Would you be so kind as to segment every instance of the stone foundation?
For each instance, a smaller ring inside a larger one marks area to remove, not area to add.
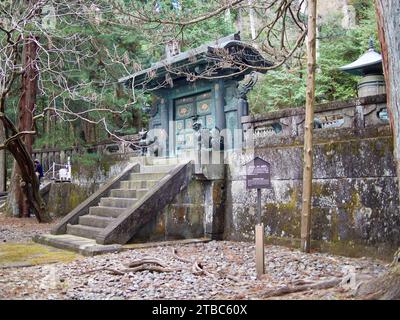
[[[378,117],[378,113],[384,106],[380,101],[379,95],[368,100],[356,101],[352,104],[346,102],[333,108],[328,104],[316,108],[316,118],[324,119],[325,114],[336,119],[343,119],[335,128],[327,127],[314,130],[314,153],[312,215],[312,237],[314,247],[345,255],[373,255],[381,257],[390,257],[400,244],[400,219],[397,181],[395,164],[393,158],[393,143],[390,128]],[[269,240],[275,243],[286,243],[296,244],[300,236],[303,151],[302,123],[303,109],[291,109],[261,117],[244,119],[244,125],[247,129],[247,149],[229,152],[225,160],[229,163],[226,183],[227,187],[227,194],[224,237],[231,240],[242,240],[253,241],[256,215],[256,190],[246,190],[244,164],[257,155],[271,164],[271,175],[272,189],[262,189],[262,217],[265,227],[265,233]],[[298,133],[288,129],[274,134],[269,130],[263,131],[259,129],[272,123],[295,124]],[[361,107],[362,117],[356,111]],[[269,132],[262,136],[258,132]]]

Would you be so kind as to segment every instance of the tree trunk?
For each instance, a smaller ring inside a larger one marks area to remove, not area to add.
[[[383,62],[383,67],[386,84],[387,101],[387,105],[391,126],[393,132],[394,152],[394,157],[396,162],[397,174],[398,180],[400,176],[400,119],[399,115],[400,111],[400,60],[399,56],[400,48],[400,26],[399,22],[400,10],[400,2],[397,0],[375,0],[375,4],[378,24],[378,33],[381,47]]]
[[[256,37],[255,19],[254,18],[254,10],[252,6],[253,2],[253,0],[248,0],[249,8],[249,20],[250,30],[251,38],[253,41]]]
[[[27,200],[29,206],[35,214],[38,221],[41,222],[47,222],[52,220],[45,210],[45,205],[40,195],[39,188],[39,182],[34,170],[34,166],[32,158],[20,136],[17,136],[18,132],[17,130],[8,117],[3,114],[0,118],[4,126],[15,138],[9,138],[6,143],[7,149],[13,156],[15,160],[15,167],[18,166],[20,174],[21,175],[15,176],[15,181],[22,190]],[[7,201],[9,210],[16,207],[15,200],[13,204],[13,198],[15,198],[15,192],[10,191]]]
[[[19,121],[18,128],[19,132],[24,131],[34,131],[33,114],[36,102],[37,82],[38,72],[36,64],[38,47],[34,38],[31,35],[26,41],[24,45],[23,63],[25,71],[22,76],[22,93],[19,105]],[[29,217],[30,214],[28,201],[26,196],[22,191],[22,187],[18,181],[18,176],[21,176],[21,169],[16,165],[14,175],[14,182],[17,183],[15,188],[16,192],[16,200],[18,204],[20,217]],[[21,138],[29,154],[32,154],[33,135],[25,135]]]
[[[49,148],[49,144],[48,140],[50,136],[51,120],[51,116],[50,112],[47,112],[45,119],[45,121],[44,136],[46,137],[46,141],[44,146],[45,148]]]
[[[305,252],[310,252],[311,210],[312,184],[313,152],[313,126],[314,114],[315,92],[315,79],[316,57],[316,8],[317,0],[308,0],[308,12],[307,57],[307,77],[306,100],[306,111],[304,129],[304,154],[303,177],[302,211],[301,216],[301,250]]]
[[[139,109],[132,108],[132,124],[137,130],[138,133],[142,128],[143,126],[142,119],[142,111]]]
[[[30,35],[25,41],[23,58],[24,72],[22,75],[22,94],[19,106],[19,118],[18,131],[5,114],[1,116],[2,125],[15,137],[7,140],[7,148],[12,154],[15,160],[12,181],[13,185],[10,189],[8,200],[8,209],[12,211],[12,214],[21,217],[28,217],[31,209],[35,214],[39,222],[43,222],[50,221],[50,217],[46,214],[43,201],[39,192],[39,182],[34,170],[32,156],[32,148],[33,138],[31,134],[27,134],[16,136],[19,132],[26,131],[30,131],[34,128],[33,115],[36,99],[38,71],[36,66],[38,45],[37,47],[36,39]]]
[[[387,105],[391,127],[393,132],[394,156],[396,163],[398,182],[400,178],[400,125],[399,121],[400,105],[400,59],[399,55],[400,49],[400,26],[399,22],[400,8],[400,2],[397,0],[375,0],[375,4],[378,27],[378,33],[380,42],[383,61],[383,67],[386,85],[387,101]],[[365,283],[361,284],[357,291],[356,296],[362,299],[381,299],[396,300],[400,299],[400,248],[394,255],[392,267],[387,273],[377,278]],[[400,187],[399,189],[399,200],[400,198]]]
[[[0,150],[0,192],[4,192],[6,191],[7,177],[7,173],[6,154],[6,150],[2,149],[4,150]],[[0,144],[4,143],[6,139],[4,128],[1,122],[0,123]]]
[[[69,125],[69,136],[72,137],[71,141],[75,141],[76,140],[75,135],[75,131],[74,126],[72,122],[70,122]]]
[[[20,212],[19,201],[17,201],[21,198],[21,194],[22,190],[21,187],[18,187],[20,183],[20,174],[18,174],[19,168],[17,163],[14,159],[13,164],[11,178],[10,182],[10,186],[7,199],[7,210],[8,214],[14,217],[21,217]]]
[[[237,24],[237,30],[241,33],[239,34],[243,35],[243,9],[239,7],[238,9]]]

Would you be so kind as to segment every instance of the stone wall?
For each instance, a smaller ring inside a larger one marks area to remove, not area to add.
[[[365,255],[389,257],[400,244],[400,221],[397,182],[392,151],[392,137],[385,113],[385,95],[380,95],[342,102],[326,104],[317,106],[315,111],[314,154],[312,215],[312,232],[313,248],[319,247],[340,254],[356,256]],[[295,108],[263,115],[242,117],[246,148],[241,151],[233,151],[225,157],[228,164],[226,185],[227,189],[227,197],[225,215],[225,239],[253,241],[256,212],[256,190],[247,191],[245,185],[245,169],[243,165],[255,156],[259,156],[271,164],[271,175],[272,189],[262,189],[262,218],[265,225],[265,232],[270,242],[287,243],[297,246],[300,235],[300,220],[301,206],[304,108]]]
[[[123,171],[129,162],[128,157],[122,157],[118,155],[102,155],[100,163],[90,168],[76,164],[72,168],[72,182],[53,182],[46,197],[47,209],[50,215],[56,217],[62,217],[66,215],[82,202],[99,189],[103,184]]]
[[[152,221],[145,226],[135,235],[134,242],[159,241],[172,240],[190,238],[198,238],[204,236],[204,202],[205,191],[203,184],[197,180],[193,180],[181,193],[177,195],[173,202],[165,207]]]
[[[214,180],[212,181],[193,177],[188,187],[182,190],[171,203],[164,208],[151,222],[142,228],[134,238],[134,242],[159,241],[182,239],[206,237],[217,240],[221,240],[223,236],[224,216],[224,199],[223,194],[224,184],[224,180]]]

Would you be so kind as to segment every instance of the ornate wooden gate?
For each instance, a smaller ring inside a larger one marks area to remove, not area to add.
[[[214,115],[212,115],[211,100],[211,91],[207,91],[199,94],[177,99],[174,102],[174,107],[176,126],[176,154],[179,154],[188,149],[192,149],[196,147],[193,126],[195,119],[201,123],[201,128],[212,129],[215,125]]]

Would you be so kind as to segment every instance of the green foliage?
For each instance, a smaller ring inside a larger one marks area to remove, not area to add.
[[[43,149],[47,147],[56,147],[60,149],[68,148],[75,145],[79,144],[83,144],[83,141],[80,139],[67,134],[68,130],[64,124],[61,123],[53,129],[50,133],[45,133],[36,138],[33,147],[35,149]]]
[[[149,42],[146,34],[117,23],[118,19],[113,15],[109,5],[106,1],[97,1],[96,5],[100,7],[102,12],[100,23],[94,23],[90,17],[84,20],[81,16],[67,15],[57,18],[57,30],[53,30],[51,41],[55,47],[63,48],[63,55],[59,56],[50,52],[50,59],[54,61],[61,60],[56,69],[41,74],[43,95],[38,98],[37,113],[50,106],[75,113],[81,113],[83,117],[98,123],[96,127],[96,141],[109,138],[105,128],[115,134],[122,135],[136,132],[140,129],[136,128],[134,122],[137,117],[142,118],[146,124],[146,117],[141,115],[140,98],[133,105],[131,93],[123,91],[122,85],[116,83],[119,78],[126,75],[126,70],[133,70],[134,64],[148,64],[155,58],[148,52],[145,44]],[[91,142],[83,133],[86,125],[82,119],[68,113],[59,113],[57,117],[57,126],[48,133],[44,132],[46,117],[38,120],[37,126],[39,137],[36,142],[35,147],[51,146],[64,147]],[[58,80],[59,71],[67,81],[60,84]],[[48,45],[46,37],[40,37],[41,41],[44,47]],[[72,121],[72,125],[58,125],[65,120]],[[88,41],[64,41],[73,38],[83,39]],[[121,57],[125,57],[123,63],[116,63]],[[20,97],[17,89],[15,95],[16,100]],[[75,128],[75,137],[71,127]],[[92,109],[97,111],[86,112]]]
[[[378,43],[374,8],[370,1],[360,1],[356,1],[357,15],[360,19],[356,28],[347,30],[340,25],[341,17],[333,15],[319,28],[319,45],[316,75],[316,102],[318,103],[336,100],[344,100],[355,97],[357,93],[357,82],[359,78],[340,71],[338,68],[355,60],[368,49],[368,40],[372,35],[377,45]],[[301,106],[305,104],[306,76],[306,60],[305,51],[300,59],[290,61],[288,65],[277,70],[269,72],[261,77],[259,82],[249,96],[250,105],[252,113],[261,113],[276,110],[282,108]]]
[[[77,166],[77,167],[90,169],[91,168],[98,168],[102,160],[102,155],[95,153],[85,153],[80,155],[75,155],[71,157],[71,162],[73,166]]]
[[[57,28],[47,37],[32,22],[27,29],[38,33],[42,47],[51,49],[61,47],[65,49],[62,54],[56,50],[40,51],[40,61],[58,62],[49,69],[40,65],[39,70],[47,70],[41,74],[40,96],[38,95],[36,112],[39,113],[49,106],[83,114],[92,121],[98,122],[95,137],[97,141],[110,138],[104,129],[104,121],[108,130],[117,135],[135,134],[149,121],[142,110],[142,106],[150,102],[150,97],[136,90],[134,102],[131,92],[124,90],[117,80],[121,77],[147,67],[163,58],[165,42],[173,37],[179,38],[182,42],[182,50],[186,50],[235,32],[235,20],[237,12],[232,8],[230,18],[223,13],[200,22],[184,26],[147,22],[138,26],[130,23],[126,15],[113,9],[109,1],[99,0],[94,2],[101,10],[101,19],[97,22],[93,20],[96,14],[89,10],[86,15],[63,14],[57,15]],[[356,95],[357,78],[339,71],[338,67],[353,61],[366,49],[369,36],[376,35],[375,11],[371,0],[352,0],[351,4],[355,7],[358,26],[352,30],[344,30],[340,25],[341,17],[333,16],[319,30],[320,40],[316,95],[317,102],[346,99]],[[249,95],[250,105],[252,113],[260,113],[287,107],[304,105],[305,99],[306,60],[304,51],[300,56],[295,57],[279,70],[272,71],[262,76],[253,91]],[[148,11],[150,17],[175,21],[181,19],[185,21],[212,12],[222,3],[218,0],[180,0],[181,10],[173,9],[170,0],[159,0],[161,12],[154,12],[155,1],[143,1],[113,0],[122,6],[128,14],[135,8]],[[64,148],[89,142],[83,134],[85,125],[79,117],[66,113],[59,113],[57,123],[49,133],[44,132],[46,117],[39,118],[36,122],[37,137],[34,148],[42,148],[46,146]],[[16,124],[21,85],[18,79],[7,98],[6,113]],[[69,7],[61,3],[56,7],[57,13],[69,12]],[[65,83],[58,83],[60,73],[65,77]],[[98,110],[87,114],[83,112],[94,108]],[[93,2],[86,2],[86,8],[90,7]],[[71,126],[68,122],[63,123],[65,119],[73,121]],[[88,39],[88,41],[79,41],[73,39]],[[89,157],[89,162],[94,160]]]
[[[304,100],[306,87],[303,70],[297,70],[297,73],[292,70],[286,70],[285,71],[279,70],[274,70],[269,72],[260,78],[259,82],[249,94],[249,104],[253,113],[260,113],[272,111],[289,106],[297,106],[302,104]]]
[[[182,41],[182,50],[197,46],[233,32],[233,21],[225,21],[223,14],[199,23],[193,24],[181,29],[177,27],[155,23],[146,23],[139,27],[123,23],[128,18],[122,13],[116,15],[110,4],[105,1],[95,2],[101,9],[101,21],[97,23],[82,19],[76,18],[72,15],[57,21],[57,28],[55,42],[60,43],[65,39],[76,36],[91,40],[79,43],[71,43],[73,54],[65,56],[61,68],[63,74],[67,79],[69,88],[73,88],[73,96],[70,91],[64,91],[55,84],[54,77],[52,73],[41,76],[46,82],[45,97],[56,96],[54,104],[59,108],[66,106],[70,110],[76,113],[91,109],[107,109],[115,112],[111,113],[107,111],[92,111],[88,116],[91,121],[98,122],[96,140],[109,138],[104,129],[104,121],[107,125],[107,130],[118,135],[135,134],[147,123],[147,117],[142,110],[142,106],[148,102],[149,97],[136,90],[135,95],[136,102],[132,104],[132,93],[126,91],[116,83],[119,78],[135,71],[138,67],[145,68],[163,58],[165,50],[164,43],[172,37],[180,37]],[[144,9],[162,19],[189,19],[205,12],[219,5],[219,1],[203,1],[185,0],[180,2],[183,10],[174,10],[171,6],[171,1],[159,1],[161,5],[161,10],[158,14],[154,12],[154,1],[118,1],[126,12],[132,12],[135,7]],[[70,135],[69,127],[60,127],[54,133],[46,134],[41,133],[36,146],[52,145],[65,146],[78,141],[73,138],[63,140],[59,138]],[[38,112],[52,103],[49,99],[44,99],[43,103],[38,105]],[[78,119],[77,131],[81,133],[82,121]],[[120,57],[124,57],[123,65],[116,62]],[[64,118],[74,119],[74,116],[63,114]],[[76,49],[85,54],[77,56]],[[140,117],[141,126],[136,123]]]
[[[208,42],[233,33],[236,31],[235,29],[233,17],[229,19],[223,14],[221,14],[204,21],[190,25],[184,28],[182,32],[183,44],[183,50],[187,50],[204,44]],[[187,0],[189,1],[182,1],[182,16],[186,17],[189,14],[196,16],[203,14],[208,11],[212,11],[212,7],[216,4],[211,1]]]

